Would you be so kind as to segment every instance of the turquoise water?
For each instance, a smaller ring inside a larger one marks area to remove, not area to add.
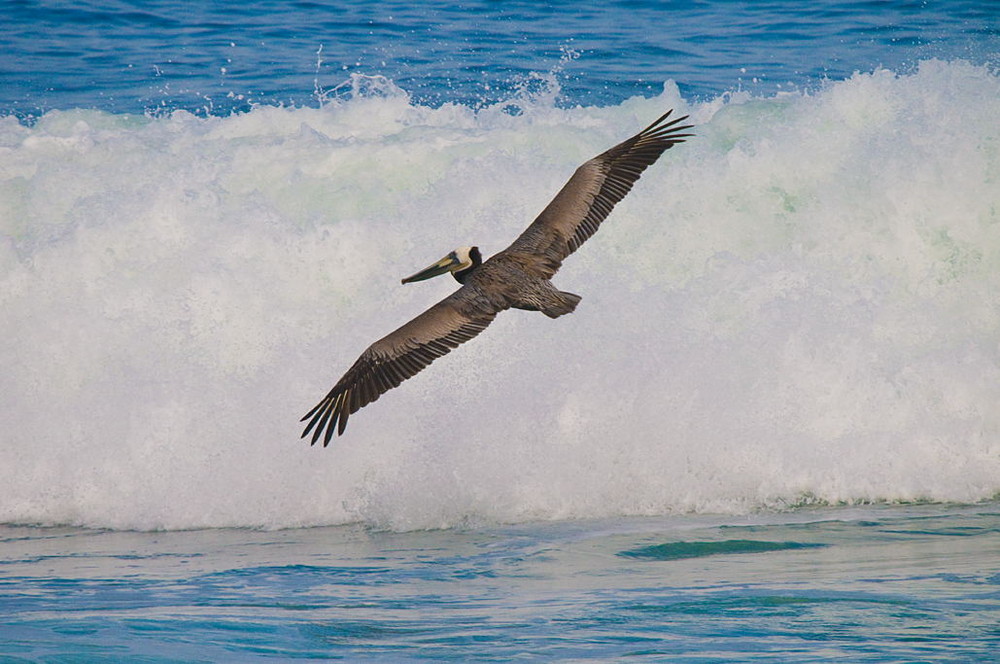
[[[224,530],[154,533],[11,527],[0,528],[0,605],[3,661],[247,661],[317,659],[380,661],[552,661],[991,662],[1000,646],[1000,515],[995,504],[976,507],[879,507],[814,510],[736,518],[693,516],[570,522],[413,533],[374,532],[352,526],[268,532]],[[664,555],[634,555],[654,549]]]
[[[990,2],[688,3],[611,2],[593,10],[567,4],[257,4],[7,2],[0,38],[0,494],[0,661],[527,660],[989,662],[998,648],[1000,444],[1000,101],[997,12]],[[555,278],[556,285],[584,297],[575,314],[554,321],[524,312],[504,313],[485,333],[352,418],[349,433],[324,451],[301,442],[299,419],[368,344],[453,290],[445,279],[401,288],[398,281],[457,246],[477,244],[489,255],[510,243],[582,161],[643,127],[670,107],[691,117],[697,135],[662,158]]]

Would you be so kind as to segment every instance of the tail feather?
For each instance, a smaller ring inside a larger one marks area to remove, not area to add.
[[[572,313],[576,308],[582,298],[576,294],[560,291],[558,293],[559,297],[557,301],[542,309],[542,313],[551,318],[556,318],[565,314]]]

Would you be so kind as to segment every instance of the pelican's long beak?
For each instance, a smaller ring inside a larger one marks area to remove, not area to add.
[[[446,273],[462,264],[455,251],[453,251],[440,260],[417,273],[401,280],[403,284],[424,280]]]

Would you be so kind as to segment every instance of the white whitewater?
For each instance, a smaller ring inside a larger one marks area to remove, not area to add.
[[[263,107],[228,118],[114,116],[88,110],[50,112],[31,127],[0,118],[0,423],[0,522],[65,523],[111,528],[286,527],[359,521],[395,530],[468,524],[696,511],[729,513],[818,502],[983,500],[1000,493],[1000,77],[962,62],[927,61],[911,76],[882,70],[829,84],[821,91],[762,99],[734,93],[707,103],[688,103],[670,83],[659,96],[604,108],[558,108],[549,97],[529,97],[486,109],[420,107],[392,85],[315,109]],[[584,296],[576,314],[555,321],[527,312],[507,312],[484,334],[351,418],[348,433],[325,450],[298,440],[303,415],[367,346],[457,287],[449,280],[400,287],[399,280],[459,245],[478,244],[486,255],[503,248],[531,221],[580,163],[673,108],[691,115],[698,136],[665,154],[556,278],[557,287]]]

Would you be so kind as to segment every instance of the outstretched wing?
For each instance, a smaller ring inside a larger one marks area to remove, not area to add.
[[[312,432],[312,445],[323,435],[323,447],[328,445],[336,428],[339,435],[344,433],[349,416],[423,369],[436,359],[483,331],[492,321],[496,314],[471,288],[465,286],[390,334],[371,345],[319,403],[301,419],[309,421],[303,432],[302,438]]]
[[[596,232],[599,226],[616,204],[624,198],[645,169],[657,160],[663,152],[693,134],[682,133],[694,125],[679,125],[688,115],[667,122],[672,110],[662,116],[641,132],[583,164],[530,226],[504,252],[521,255],[537,267],[539,276],[550,279],[561,265],[563,260]]]

